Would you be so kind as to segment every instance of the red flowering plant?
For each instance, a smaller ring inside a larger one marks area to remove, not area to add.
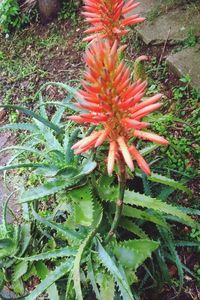
[[[120,54],[126,47],[126,45],[119,47],[119,39],[128,32],[127,25],[132,25],[144,21],[138,14],[127,17],[126,14],[131,11],[139,5],[132,0],[126,2],[122,0],[84,0],[85,5],[83,14],[86,18],[85,21],[90,23],[91,27],[84,32],[88,34],[94,33],[83,40],[91,42],[86,52],[84,58],[86,64],[86,68],[82,82],[82,89],[78,91],[77,95],[78,103],[75,105],[88,112],[77,115],[70,116],[69,119],[80,123],[90,123],[97,127],[90,135],[75,143],[72,148],[76,154],[82,154],[100,146],[106,141],[109,143],[109,147],[107,159],[107,173],[112,175],[116,163],[119,168],[118,174],[120,195],[117,204],[115,217],[108,236],[107,242],[113,234],[118,224],[122,210],[126,178],[126,165],[130,171],[134,171],[134,159],[145,174],[150,175],[151,171],[147,163],[135,146],[135,140],[142,139],[165,145],[169,144],[166,139],[146,130],[151,125],[143,120],[147,115],[161,107],[160,100],[163,94],[157,94],[149,98],[144,99],[147,86],[147,82],[140,79],[140,78],[132,83],[130,70],[120,58]],[[142,56],[140,60],[147,59],[147,56]]]

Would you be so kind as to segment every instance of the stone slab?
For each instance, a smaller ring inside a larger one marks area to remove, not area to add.
[[[158,17],[152,22],[147,21],[142,24],[137,26],[136,29],[139,34],[143,40],[147,45],[151,44],[156,45],[163,44],[167,38],[168,44],[176,44],[181,41],[185,40],[188,36],[188,35],[191,30],[197,34],[200,34],[200,14],[195,7],[185,6],[187,7],[180,7],[165,14]]]
[[[195,47],[191,48],[187,48],[180,51],[167,57],[166,61],[170,68],[180,77],[182,77],[189,74],[191,78],[191,87],[195,88],[200,90],[200,45],[196,45]]]

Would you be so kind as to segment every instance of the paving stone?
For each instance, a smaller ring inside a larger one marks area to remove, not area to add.
[[[181,41],[185,40],[188,36],[189,32],[193,31],[198,34],[200,33],[200,14],[195,7],[185,6],[187,7],[180,7],[156,18],[152,23],[147,21],[142,24],[137,26],[136,29],[139,34],[143,40],[147,45],[150,44],[157,45],[162,44],[166,41],[169,31],[168,43],[172,44],[176,44]]]
[[[191,82],[191,87],[193,87],[200,90],[200,45],[196,45],[196,46],[192,48],[188,48],[181,50],[181,51],[171,55],[166,59],[167,63],[171,68],[178,76],[182,77],[188,74],[190,75],[192,81]]]

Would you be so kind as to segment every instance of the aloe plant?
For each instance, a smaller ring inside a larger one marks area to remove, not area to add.
[[[142,289],[156,284],[161,286],[159,278],[163,279],[162,283],[171,282],[168,267],[169,262],[176,265],[179,277],[179,292],[183,285],[184,272],[190,272],[179,258],[176,245],[189,245],[183,241],[176,241],[173,235],[173,223],[178,222],[199,230],[199,225],[189,214],[200,214],[194,210],[187,212],[181,207],[167,202],[167,197],[177,190],[184,192],[190,196],[191,192],[183,183],[152,172],[147,162],[158,145],[141,148],[145,140],[168,146],[168,140],[146,130],[150,124],[142,119],[160,106],[161,93],[148,98],[144,98],[147,82],[139,80],[131,83],[131,72],[121,59],[121,52],[125,47],[118,48],[120,37],[128,32],[125,26],[145,20],[137,15],[128,18],[125,14],[137,6],[133,1],[101,1],[101,5],[97,6],[95,1],[85,0],[85,19],[92,25],[87,33],[93,33],[85,39],[92,42],[86,51],[85,60],[87,66],[82,83],[83,89],[77,90],[65,84],[49,82],[42,86],[36,96],[39,101],[34,112],[22,106],[8,105],[0,105],[7,109],[15,109],[27,115],[32,121],[25,123],[3,125],[0,130],[25,130],[26,134],[24,141],[19,145],[5,148],[0,151],[14,151],[13,155],[6,166],[0,166],[0,171],[22,170],[28,174],[36,174],[38,180],[30,187],[24,176],[24,185],[17,200],[26,211],[22,225],[8,225],[3,221],[0,243],[0,261],[4,274],[12,273],[11,278],[4,278],[10,283],[17,294],[23,294],[25,300],[33,300],[45,293],[51,299],[85,299],[112,300],[117,299],[132,300],[137,298]],[[48,85],[55,85],[66,90],[68,95],[62,102],[44,100],[43,92]],[[31,293],[23,289],[25,283],[33,277],[39,280]],[[55,112],[49,117],[48,105],[54,106]],[[136,191],[137,185],[133,180],[141,180],[140,192]],[[82,127],[74,123],[91,123],[92,126]],[[131,180],[132,187],[128,188],[127,180]],[[134,167],[135,161],[139,167]],[[74,116],[73,111],[79,112]]]

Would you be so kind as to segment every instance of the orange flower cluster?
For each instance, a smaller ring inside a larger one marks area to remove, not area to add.
[[[106,140],[110,143],[107,164],[108,174],[111,175],[116,161],[123,160],[132,172],[134,168],[133,160],[136,160],[140,168],[149,176],[150,170],[146,162],[130,140],[133,138],[152,141],[157,143],[166,145],[169,142],[162,137],[145,130],[150,124],[141,120],[147,115],[161,106],[161,103],[158,102],[162,95],[158,94],[143,101],[147,82],[139,80],[133,83],[131,81],[131,76],[129,68],[119,58],[120,53],[124,47],[118,48],[118,44],[116,40],[112,46],[108,40],[99,40],[93,42],[85,54],[85,61],[87,68],[82,83],[83,89],[78,91],[77,95],[79,100],[78,106],[89,112],[69,117],[70,119],[80,123],[89,123],[101,125],[102,129],[93,131],[91,135],[80,140],[72,147],[76,154],[87,152],[89,149],[98,147]]]
[[[132,0],[127,0],[126,2],[123,0],[84,0],[84,11],[82,14],[86,17],[85,21],[91,24],[91,27],[85,31],[89,36],[84,39],[85,41],[89,41],[93,40],[97,38],[106,38],[110,40],[108,41],[114,42],[115,40],[119,40],[121,36],[125,35],[128,31],[126,28],[127,25],[132,25],[144,21],[144,18],[140,17],[138,14],[130,16],[131,17],[126,17],[126,14],[135,8],[140,4]]]

